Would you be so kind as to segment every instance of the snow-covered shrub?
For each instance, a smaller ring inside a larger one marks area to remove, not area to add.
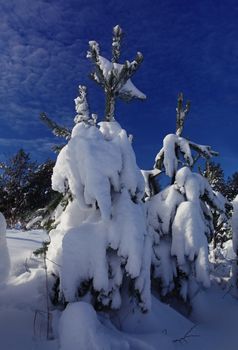
[[[10,259],[7,245],[6,236],[6,221],[2,213],[0,213],[0,283],[5,282],[9,274],[10,268]]]

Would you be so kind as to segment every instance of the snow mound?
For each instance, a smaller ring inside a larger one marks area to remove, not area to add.
[[[155,350],[159,348],[166,350],[173,350],[174,348],[171,338],[163,334],[161,329],[155,324],[158,320],[156,314],[146,316],[140,313],[130,314],[123,327],[126,331],[118,331],[109,319],[102,315],[98,315],[90,304],[81,302],[68,304],[61,317],[59,326],[60,346],[60,350],[78,350],[76,349],[88,350]],[[171,337],[176,334],[175,328],[179,328],[177,334],[187,327],[191,324],[176,313],[172,311],[168,312],[181,322],[179,327],[173,325],[173,321],[166,320],[167,324],[172,332]],[[167,319],[167,311],[166,306],[159,309]],[[147,322],[142,326],[143,321]],[[156,311],[159,311],[157,306]]]
[[[60,321],[60,327],[59,329],[61,350],[75,350],[79,349],[86,350],[120,350],[122,349],[127,350],[131,349],[129,343],[121,337],[119,332],[112,331],[101,324],[93,307],[89,304],[82,302],[68,304],[66,309],[63,312]]]
[[[189,144],[187,140],[174,134],[170,134],[165,137],[163,142],[164,158],[164,164],[166,172],[166,174],[170,177],[172,177],[177,170],[178,166],[178,160],[176,154],[176,147],[179,147],[180,150],[184,155],[185,160],[188,161],[188,164],[191,165],[193,164],[193,160]]]

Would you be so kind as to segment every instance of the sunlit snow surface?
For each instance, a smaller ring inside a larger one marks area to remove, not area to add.
[[[208,290],[194,296],[195,309],[192,315],[194,322],[201,322],[183,339],[184,335],[195,325],[167,305],[160,303],[156,298],[152,297],[152,312],[142,315],[138,310],[133,312],[133,304],[124,305],[118,314],[112,316],[113,324],[104,314],[96,314],[90,305],[81,302],[70,304],[63,313],[51,310],[54,340],[46,340],[46,305],[45,272],[42,259],[33,257],[32,252],[41,246],[41,242],[47,239],[47,235],[41,230],[37,230],[25,232],[14,230],[7,230],[7,242],[11,260],[11,270],[9,280],[0,285],[0,328],[1,350],[54,350],[58,349],[77,350],[112,350],[116,349],[145,350],[168,350],[172,349],[207,350],[237,350],[238,336],[237,337],[238,301],[231,295],[233,289],[227,290],[224,283],[225,276],[229,277],[231,261],[234,257],[231,242],[226,243],[222,254],[218,259],[218,266],[212,276],[212,287]],[[219,275],[224,277],[220,279]]]

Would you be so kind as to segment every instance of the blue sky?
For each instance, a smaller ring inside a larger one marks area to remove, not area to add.
[[[91,110],[103,118],[104,97],[102,92],[88,77],[91,67],[86,57],[89,40],[96,39],[101,45],[102,55],[110,57],[112,27],[117,24],[121,25],[125,33],[122,60],[133,59],[137,50],[144,54],[144,61],[140,69],[133,79],[134,84],[148,96],[145,102],[135,101],[129,104],[118,103],[116,115],[121,125],[134,135],[134,146],[139,165],[143,168],[150,168],[166,134],[174,132],[176,99],[179,91],[183,91],[186,99],[191,100],[191,109],[183,135],[196,142],[210,145],[221,154],[218,160],[229,175],[238,169],[238,19],[238,2],[230,0],[225,1],[213,0],[188,1],[180,0],[122,0],[118,1],[102,0],[59,0],[55,1],[39,0],[0,0],[0,30],[1,34],[0,47],[0,155],[3,160],[21,147],[32,152],[33,156],[41,160],[52,155],[50,148],[55,141],[50,132],[39,121],[39,113],[43,111],[60,123],[67,125],[72,125],[75,113],[73,100],[77,95],[77,86],[82,83],[88,86]]]

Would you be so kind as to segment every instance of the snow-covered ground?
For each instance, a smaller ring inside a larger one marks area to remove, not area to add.
[[[49,237],[41,230],[27,231],[7,230],[7,241],[11,262],[11,270],[9,280],[5,283],[0,285],[0,328],[1,350],[53,349],[57,349],[52,342],[48,345],[45,341],[46,337],[46,319],[45,315],[46,309],[45,294],[46,296],[45,283],[45,272],[42,260],[35,257],[32,252],[41,247],[41,243]]]
[[[200,321],[200,325],[185,318],[170,307],[160,302],[153,296],[152,301],[152,311],[146,314],[128,312],[132,305],[124,305],[119,315],[115,316],[114,325],[109,321],[105,315],[97,315],[90,305],[82,302],[69,304],[60,319],[60,312],[51,310],[53,333],[54,339],[46,341],[47,319],[45,272],[42,258],[36,258],[31,252],[40,247],[42,242],[47,239],[47,235],[41,230],[36,230],[25,232],[14,230],[7,230],[7,240],[11,262],[11,270],[9,279],[0,285],[0,328],[1,350],[29,350],[33,349],[42,350],[55,350],[60,348],[59,338],[61,342],[61,349],[74,350],[110,349],[155,350],[185,349],[194,350],[236,350],[238,342],[237,326],[238,320],[238,301],[232,294],[232,288],[227,290],[218,276],[218,272],[214,272],[214,280],[210,289],[203,293],[194,296],[196,306],[192,317],[195,322]],[[229,259],[232,259],[231,242],[226,244],[226,260],[222,259],[219,267],[222,271],[222,276],[226,275],[225,264],[229,267]]]

